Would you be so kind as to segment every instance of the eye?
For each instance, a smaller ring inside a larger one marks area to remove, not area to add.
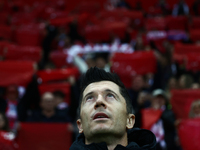
[[[109,93],[107,95],[108,98],[115,98],[115,96],[113,94]]]
[[[93,96],[88,96],[86,99],[86,101],[94,99],[93,98]]]

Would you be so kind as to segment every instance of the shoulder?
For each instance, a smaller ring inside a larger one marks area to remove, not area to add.
[[[145,129],[134,128],[130,130],[128,130],[128,141],[129,143],[134,142],[138,144],[140,148],[145,149],[151,150],[155,150],[156,144],[156,138],[154,134],[150,131]]]

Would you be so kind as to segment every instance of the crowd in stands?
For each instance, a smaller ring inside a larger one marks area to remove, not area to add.
[[[99,0],[32,0],[28,1],[22,0],[1,0],[0,5],[0,150],[4,145],[8,149],[21,149],[19,144],[23,129],[30,124],[39,123],[61,123],[66,124],[66,130],[73,133],[68,143],[72,143],[77,134],[76,123],[80,92],[79,87],[81,74],[85,73],[88,68],[96,66],[110,72],[116,72],[126,86],[131,98],[136,117],[135,127],[150,129],[156,136],[158,150],[179,150],[200,149],[195,143],[200,139],[198,135],[193,138],[189,132],[184,131],[182,127],[195,129],[191,133],[199,133],[199,129],[195,127],[199,124],[200,108],[200,74],[200,0]],[[188,139],[193,143],[186,144]]]

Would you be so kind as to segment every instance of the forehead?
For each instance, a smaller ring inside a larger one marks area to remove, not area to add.
[[[109,81],[102,81],[98,82],[95,82],[88,85],[85,89],[83,93],[83,97],[84,96],[88,93],[93,92],[101,92],[107,89],[109,89],[115,92],[117,93],[115,94],[120,94],[119,87],[118,85],[113,82]]]
[[[44,93],[42,97],[42,100],[51,99],[53,98],[53,95],[52,94],[48,92],[49,93]]]

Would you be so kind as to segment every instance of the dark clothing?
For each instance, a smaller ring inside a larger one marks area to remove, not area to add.
[[[30,117],[28,117],[27,121],[30,122],[47,122],[51,123],[58,122],[70,122],[70,119],[67,114],[65,110],[56,110],[54,115],[50,117],[46,117],[42,112],[41,110],[37,110],[39,111],[34,111]]]
[[[1,113],[5,113],[6,112],[7,104],[6,100],[2,99],[0,99],[0,111]]]
[[[162,114],[161,117],[162,122],[163,120],[163,126],[165,134],[164,137],[165,141],[167,145],[167,149],[170,150],[176,150],[179,148],[176,145],[175,140],[176,134],[175,125],[174,127],[175,118],[174,113],[170,110],[166,109]]]
[[[156,140],[155,136],[151,131],[143,129],[136,128],[132,128],[134,129],[128,130],[128,146],[125,147],[121,145],[117,145],[115,149],[116,150],[155,150],[156,144]],[[107,147],[106,143],[94,143],[87,145],[85,145],[85,139],[84,134],[79,134],[79,135],[76,140],[72,145],[70,148],[70,150],[108,150]]]

